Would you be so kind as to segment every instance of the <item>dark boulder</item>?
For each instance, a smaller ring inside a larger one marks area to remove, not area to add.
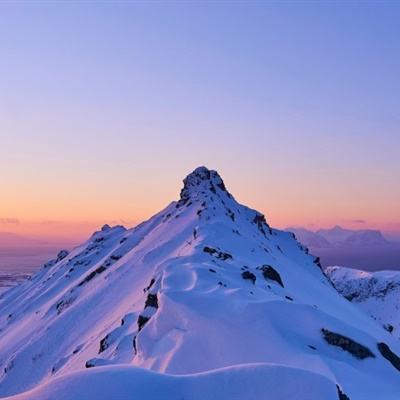
[[[252,281],[254,285],[256,281],[256,276],[252,273],[249,271],[244,271],[243,273],[242,271],[242,275],[241,273],[243,279],[247,280],[247,279]]]
[[[137,323],[138,325],[138,332],[142,331],[141,330],[150,319],[150,318],[140,315],[139,315]]]
[[[364,346],[347,337],[337,333],[332,332],[326,329],[321,329],[325,340],[328,344],[339,347],[348,352],[358,359],[364,359],[368,357],[372,357],[375,358],[375,355],[371,351],[371,350]]]
[[[106,350],[109,346],[108,339],[109,337],[108,333],[100,342],[99,354]]]
[[[204,246],[203,251],[204,252],[208,253],[212,255],[217,252],[216,251],[216,250],[208,246]]]
[[[153,307],[157,309],[158,309],[158,299],[156,294],[148,294],[145,305],[145,309],[147,307]]]
[[[283,289],[284,287],[284,285],[281,278],[280,274],[271,266],[267,265],[263,265],[263,266],[256,269],[260,269],[263,273],[264,278],[267,280],[271,280],[277,282]]]
[[[393,366],[395,368],[399,371],[400,371],[400,357],[395,354],[386,343],[380,342],[382,343],[378,343],[378,348],[382,356],[390,362]]]

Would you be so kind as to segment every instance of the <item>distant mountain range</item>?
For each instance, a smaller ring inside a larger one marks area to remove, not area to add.
[[[321,229],[315,232],[304,228],[290,227],[284,230],[294,233],[297,239],[302,243],[309,247],[349,247],[390,245],[394,243],[387,241],[379,230],[364,229],[362,230],[355,230],[345,229],[339,226],[336,226],[330,229]]]
[[[44,243],[38,240],[27,238],[18,234],[10,232],[0,232],[0,247],[4,246],[25,245],[29,245],[42,244]]]

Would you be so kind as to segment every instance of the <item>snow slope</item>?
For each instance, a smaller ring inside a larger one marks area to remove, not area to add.
[[[192,393],[195,398],[204,382],[216,382],[218,374],[223,374],[229,383],[236,381],[235,374],[245,373],[260,391],[278,390],[269,380],[259,382],[260,369],[273,367],[255,365],[274,364],[282,367],[277,374],[281,398],[292,398],[285,391],[289,381],[296,381],[301,374],[321,375],[330,380],[305,378],[308,393],[318,393],[320,383],[329,399],[336,384],[352,399],[397,398],[400,391],[400,373],[386,354],[400,354],[400,344],[378,324],[337,293],[318,266],[318,260],[289,233],[270,228],[261,214],[236,202],[216,172],[200,167],[185,179],[180,198],[149,220],[132,229],[106,226],[70,253],[61,251],[57,259],[47,264],[27,282],[5,293],[0,300],[0,396],[11,396],[37,387],[36,391],[21,396],[35,399],[35,393],[50,393],[50,398],[61,398],[65,385],[91,386],[90,382],[109,381],[113,388],[128,375],[147,376],[149,382],[164,382],[167,393]],[[189,392],[179,392],[185,385],[191,381]],[[217,385],[212,384],[209,396],[218,391]],[[242,389],[251,394],[251,383]],[[382,349],[382,342],[389,346],[390,352]],[[153,374],[129,365],[160,373]],[[226,389],[226,397],[233,393]]]
[[[253,364],[230,367],[214,371],[210,371],[199,374],[178,376],[163,374],[131,366],[111,366],[67,374],[44,385],[30,392],[12,397],[13,400],[62,400],[81,399],[83,393],[85,398],[100,400],[108,400],[112,398],[149,400],[160,399],[182,399],[186,398],[203,400],[210,399],[254,400],[259,399],[267,400],[286,399],[298,400],[304,398],[317,400],[322,399],[338,399],[337,389],[333,382],[323,376],[303,370],[283,366],[263,364]],[[288,381],[292,383],[288,385],[282,383]]]
[[[328,267],[325,272],[339,292],[356,306],[378,321],[396,337],[400,339],[400,271],[389,271],[369,272],[341,267]]]

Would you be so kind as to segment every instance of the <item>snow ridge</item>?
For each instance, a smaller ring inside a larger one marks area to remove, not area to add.
[[[198,393],[198,382],[219,394],[214,371],[232,368],[240,372],[226,375],[230,383],[240,373],[253,375],[248,381],[257,381],[258,398],[270,391],[280,397],[284,396],[288,373],[293,376],[294,391],[311,394],[320,381],[327,399],[337,392],[336,385],[353,400],[383,396],[394,400],[400,391],[399,372],[378,350],[384,343],[393,354],[400,354],[400,345],[387,331],[337,293],[319,267],[317,259],[289,233],[270,228],[262,214],[238,203],[229,193],[217,172],[201,167],[186,176],[179,200],[133,229],[105,226],[79,247],[47,264],[27,282],[4,293],[0,300],[0,396],[8,396],[38,388],[20,398],[34,399],[37,393],[50,393],[52,398],[61,398],[66,383],[76,382],[83,388],[99,376],[118,392],[117,388],[126,368],[128,376],[145,376],[150,386],[160,378],[167,382],[193,375],[192,394]],[[281,366],[276,386],[258,381],[258,364]],[[360,359],[351,354],[353,349],[368,348],[375,357]],[[313,379],[305,378],[303,386],[297,370],[306,371]],[[91,387],[81,398],[90,398]],[[170,397],[179,398],[185,391]],[[233,393],[227,389],[225,399]],[[96,396],[101,397],[101,388]]]

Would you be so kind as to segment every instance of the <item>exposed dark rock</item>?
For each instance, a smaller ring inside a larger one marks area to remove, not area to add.
[[[345,295],[344,298],[349,301],[352,302],[352,300],[357,299],[360,295],[360,293],[355,292],[348,295]],[[331,282],[332,284],[335,288],[336,289],[335,285]]]
[[[231,197],[226,188],[221,178],[217,172],[212,170],[209,170],[205,167],[199,167],[184,179],[184,186],[180,194],[180,199],[179,203],[181,203],[186,199],[191,197],[192,193],[196,191],[202,195],[207,195],[208,190],[212,193],[217,194],[216,187],[220,189],[225,192],[228,197]]]
[[[111,260],[116,261],[117,261],[123,257],[120,255],[111,255],[110,258]]]
[[[393,366],[395,368],[399,371],[400,371],[400,357],[395,354],[386,343],[380,342],[382,343],[378,343],[378,348],[382,356],[390,362]]]
[[[100,342],[99,354],[104,351],[109,347],[109,344],[107,340],[109,337],[108,333]]]
[[[216,272],[215,270],[210,268],[209,271],[213,273],[217,273]]]
[[[328,344],[333,345],[339,347],[348,352],[358,359],[364,359],[368,357],[372,357],[375,358],[375,355],[371,351],[371,350],[349,338],[337,333],[332,332],[326,329],[321,329],[325,340]]]
[[[137,336],[135,335],[133,339],[133,346],[135,354],[136,356],[137,351],[136,340]]]
[[[223,260],[232,259],[232,255],[228,253],[224,252],[219,252],[218,254],[218,258],[222,259]]]
[[[156,279],[152,278],[148,286],[148,287],[144,290],[149,291],[151,287],[152,287],[155,282],[155,280]]]
[[[226,191],[226,188],[224,183],[223,181],[217,184],[217,185],[222,191]]]
[[[244,271],[243,273],[242,271],[242,275],[241,273],[243,279],[247,280],[247,279],[252,281],[254,285],[256,281],[256,277],[252,272],[248,271]]]
[[[211,248],[208,246],[204,246],[203,251],[204,252],[208,253],[212,255],[216,252],[216,250],[212,248]]]
[[[264,265],[256,268],[263,272],[263,275],[266,280],[270,280],[275,281],[284,288],[284,285],[280,276],[280,275],[272,266],[268,265]]]
[[[57,303],[56,307],[57,315],[58,315],[62,312],[67,308],[74,302],[75,298],[71,297],[73,298],[68,298]]]
[[[87,266],[91,263],[91,260],[80,260],[76,261],[73,265],[74,266],[78,266],[82,265]],[[75,257],[74,258],[75,260]]]
[[[254,216],[253,222],[257,224],[260,223],[264,223],[266,224],[265,216],[261,214],[256,214],[255,218]]]
[[[293,301],[293,298],[289,296],[285,296],[285,298],[291,301]]]
[[[8,365],[4,368],[4,373],[6,373],[13,369],[15,365],[15,360],[13,359],[12,358]]]
[[[96,275],[100,274],[106,270],[107,269],[103,266],[98,267],[100,268],[95,269],[97,270],[91,272],[90,274],[85,277],[85,279],[78,284],[78,287],[81,286],[86,283],[93,279]]]
[[[121,239],[119,243],[120,244],[124,243],[127,239],[126,237],[125,237]]]
[[[66,250],[62,250],[58,253],[57,258],[57,262],[62,260],[68,256],[69,252]]]
[[[95,367],[95,363],[94,365],[90,360],[86,362],[85,365],[86,368],[90,368]]]
[[[181,207],[182,206],[186,204],[189,200],[189,197],[185,198],[181,198],[183,199],[179,200],[178,205],[179,203]]]
[[[336,385],[338,393],[339,399],[340,400],[350,400],[350,399],[346,394],[342,392],[341,388],[337,385]]]
[[[88,275],[87,275],[85,279],[78,284],[78,287],[83,285],[84,284],[88,282],[92,279],[93,279],[96,274],[96,272],[94,271],[92,272]]]
[[[204,246],[203,251],[218,258],[223,260],[232,259],[232,255],[228,253],[217,250],[208,246]]]
[[[263,215],[259,214],[257,214],[253,220],[253,222],[257,224],[258,229],[262,232],[265,237],[266,233],[263,227],[263,223],[265,222],[266,224],[265,217]]]
[[[390,333],[392,333],[394,329],[394,327],[390,324],[386,324],[382,326],[384,327],[383,328],[389,332]]]
[[[314,262],[313,260],[314,264],[315,264],[319,267],[321,271],[323,270],[322,266],[320,262],[320,258],[319,257],[315,257]]]
[[[153,307],[157,309],[158,307],[158,302],[157,295],[155,294],[148,294],[148,296],[146,300],[145,307]]]
[[[138,332],[142,331],[141,330],[150,319],[150,318],[142,316],[143,315],[139,315],[137,323],[138,325]]]
[[[308,347],[314,350],[316,350],[316,347],[312,346],[313,345],[308,345]]]

